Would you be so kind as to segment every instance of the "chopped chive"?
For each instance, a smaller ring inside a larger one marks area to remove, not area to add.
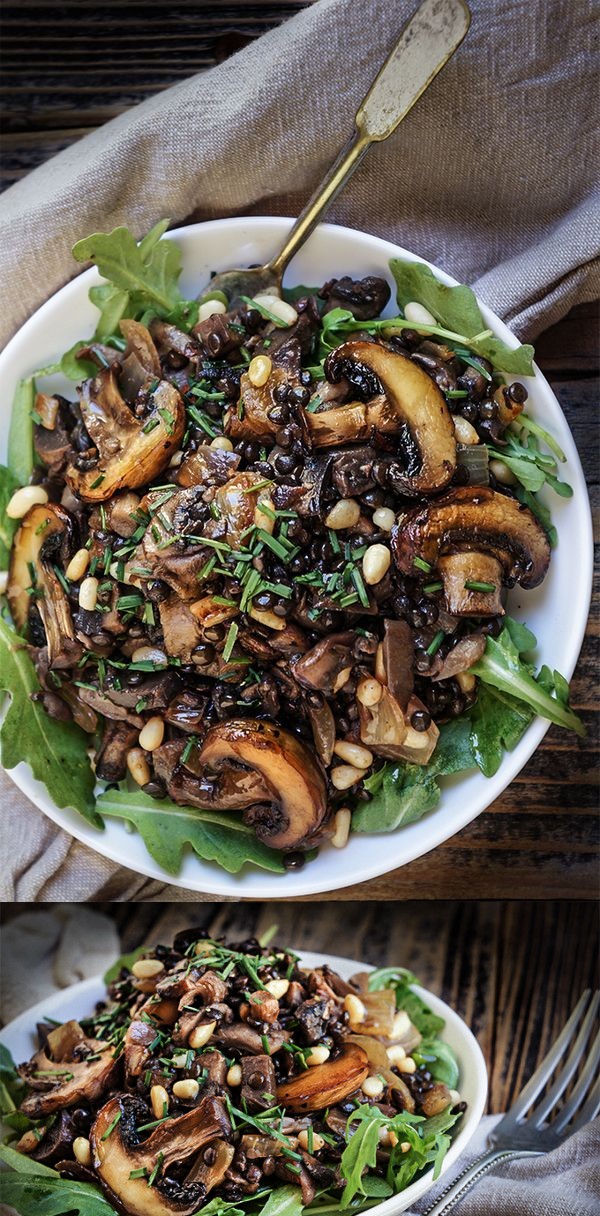
[[[100,474],[90,485],[90,489],[95,489],[101,485],[105,479],[105,474]]]
[[[436,634],[433,639],[426,652],[430,657],[434,656],[441,645],[446,635],[444,631],[440,629]]]
[[[158,1173],[162,1166],[164,1159],[164,1155],[162,1151],[159,1151],[156,1164],[148,1180],[148,1186],[152,1186]]]
[[[142,433],[147,434],[151,433],[154,429],[160,425],[158,418],[150,418],[142,428]]]
[[[68,594],[70,593],[70,584],[62,570],[57,565],[53,565],[54,571],[64,591]]]
[[[119,1122],[120,1121],[122,1113],[120,1109],[118,1113],[109,1126],[104,1134],[102,1135],[101,1140],[104,1141],[109,1137]]]
[[[286,546],[263,529],[257,528],[257,535],[260,539],[262,543],[272,550],[281,560],[285,561],[289,560],[290,554],[290,550],[289,541]]]
[[[496,590],[496,584],[475,580],[467,580],[464,584],[465,589],[482,592],[492,592]]]
[[[426,594],[431,594],[435,592],[439,591],[443,589],[443,582],[434,582],[423,586],[423,592]]]
[[[333,550],[336,555],[341,554],[341,548],[339,540],[334,529],[328,529],[328,533],[330,542]]]
[[[264,488],[269,487],[273,485],[273,481],[270,479],[265,479],[251,486],[242,489],[241,492],[243,494],[248,494],[253,493],[259,491]]]
[[[445,395],[449,399],[459,399],[468,397],[468,392],[465,390],[448,390]]]
[[[362,605],[367,608],[370,606],[370,602],[368,594],[366,590],[362,576],[360,572],[357,568],[354,568],[351,573],[351,578],[358,593],[359,598]]]
[[[209,437],[214,438],[217,436],[218,432],[206,414],[194,406],[188,406],[188,412],[193,420]]]
[[[35,530],[35,536],[39,535],[45,531],[48,526],[50,522],[49,518],[46,518]]]
[[[225,662],[228,662],[231,656],[239,630],[238,624],[234,621],[230,625],[223,651],[223,658]]]
[[[213,602],[220,605],[228,607],[233,607],[237,608],[237,601],[233,599],[217,595],[214,595],[212,598]]]
[[[421,570],[426,573],[431,572],[432,568],[431,564],[426,561],[418,556],[413,558],[413,566]]]
[[[129,1174],[129,1179],[131,1180],[143,1177],[147,1177],[147,1171],[145,1167],[142,1167],[138,1169],[131,1170]]]
[[[197,737],[193,735],[186,741],[186,743],[181,756],[181,762],[184,763],[186,762],[190,755],[197,742]]]

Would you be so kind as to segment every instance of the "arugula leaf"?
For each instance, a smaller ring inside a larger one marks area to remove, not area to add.
[[[340,1203],[342,1209],[349,1207],[356,1196],[378,1194],[377,1185],[374,1192],[370,1189],[372,1181],[368,1173],[376,1164],[380,1129],[394,1130],[398,1141],[390,1153],[386,1181],[392,1192],[398,1193],[405,1189],[414,1176],[428,1165],[434,1164],[433,1179],[439,1176],[443,1160],[451,1141],[447,1133],[460,1116],[451,1114],[450,1108],[431,1119],[402,1112],[391,1118],[386,1117],[377,1107],[362,1106],[352,1113],[348,1120],[349,1141],[340,1161],[340,1173],[346,1184]],[[358,1127],[350,1134],[351,1125],[358,1121]],[[411,1147],[406,1151],[407,1142]]]
[[[417,1048],[413,1050],[412,1055],[418,1065],[426,1067],[436,1081],[442,1082],[447,1085],[449,1089],[456,1089],[459,1079],[459,1069],[455,1054],[450,1045],[437,1038],[423,1038]]]
[[[10,552],[13,537],[18,525],[18,520],[11,519],[6,513],[6,508],[12,495],[20,484],[10,469],[0,464],[0,571],[8,568]]]
[[[57,1173],[49,1167],[29,1157],[6,1145],[0,1145],[0,1159],[17,1173],[26,1175],[31,1174],[53,1178],[58,1177]],[[4,1178],[5,1174],[0,1174],[0,1178]]]
[[[556,529],[552,523],[552,518],[549,509],[532,493],[526,490],[521,486],[517,486],[514,492],[519,501],[528,507],[539,521],[546,532],[551,548],[555,548],[558,542],[558,534]]]
[[[493,776],[499,768],[505,751],[511,751],[519,741],[535,716],[534,711],[509,695],[489,686],[480,685],[477,699],[470,712],[470,738],[474,757],[478,767],[487,778]]]
[[[0,751],[2,763],[8,771],[24,760],[28,764],[34,777],[42,782],[58,807],[73,807],[93,826],[103,829],[104,823],[95,809],[94,778],[87,753],[88,737],[76,725],[51,718],[40,703],[30,697],[40,689],[36,673],[23,642],[4,620],[0,618],[0,690],[10,695],[10,704],[0,731]]]
[[[266,1203],[260,1212],[260,1216],[301,1216],[303,1209],[302,1191],[298,1185],[285,1185],[272,1191]]]
[[[379,1131],[385,1124],[376,1114],[369,1118],[363,1118],[351,1137],[341,1157],[340,1168],[341,1175],[346,1183],[340,1202],[341,1208],[347,1208],[357,1194],[366,1195],[363,1184],[363,1174],[375,1167],[379,1148]],[[378,1108],[369,1108],[370,1112]]]
[[[101,341],[109,337],[118,330],[119,321],[124,318],[128,310],[130,296],[128,292],[109,283],[92,286],[89,291],[89,300],[100,310],[100,315],[95,332],[95,337]]]
[[[115,1210],[104,1197],[101,1191],[88,1183],[65,1179],[53,1171],[49,1171],[53,1176],[42,1176],[36,1172],[27,1173],[1,1173],[0,1178],[0,1193],[3,1200],[17,1209],[21,1216],[116,1216]]]
[[[469,670],[482,681],[500,692],[525,703],[532,712],[560,726],[574,731],[581,736],[585,735],[585,728],[579,717],[569,708],[565,691],[568,687],[563,677],[557,672],[546,685],[536,677],[532,667],[521,659],[519,645],[511,634],[511,627],[505,625],[497,639],[488,637],[484,654]]]
[[[170,874],[177,874],[180,869],[185,845],[189,844],[199,857],[209,861],[214,861],[230,873],[238,873],[247,862],[277,873],[285,872],[280,854],[258,841],[253,830],[234,815],[176,805],[168,800],[157,802],[140,791],[107,790],[98,798],[98,807],[104,814],[126,820],[133,824],[140,833],[151,856]]]
[[[182,298],[178,285],[182,267],[180,249],[172,242],[159,240],[168,225],[169,220],[161,220],[138,244],[133,235],[126,227],[119,227],[108,233],[95,233],[77,242],[73,248],[73,256],[80,262],[91,261],[96,264],[101,275],[115,287],[129,294],[134,293],[143,300],[145,306],[153,309],[161,316],[167,314],[179,304]]]
[[[511,374],[530,376],[535,375],[532,363],[534,351],[532,346],[527,344],[512,349],[501,339],[489,334],[474,293],[467,285],[449,287],[439,281],[427,265],[393,258],[389,264],[397,286],[397,302],[402,309],[409,301],[417,301],[424,305],[444,327],[464,336],[465,345],[491,362],[494,367]]]
[[[318,294],[321,288],[317,287],[311,287],[301,284],[290,288],[282,287],[282,298],[293,305],[298,299],[311,296],[316,300],[318,308],[324,307],[324,301],[320,300]]]
[[[490,457],[503,463],[511,470],[522,487],[533,495],[547,483],[560,497],[570,498],[573,493],[572,487],[566,482],[561,481],[556,475],[556,454],[548,455],[540,450],[537,435],[530,434],[527,427],[520,427],[520,418],[505,432],[505,446],[500,450],[489,444],[487,445]],[[546,440],[556,447],[550,436],[538,428]],[[557,450],[562,457],[561,448]]]
[[[36,388],[34,378],[30,378],[19,381],[14,398],[10,420],[7,455],[7,464],[18,485],[25,485],[29,483],[34,464],[33,435],[33,423],[32,414],[34,407]]]
[[[468,720],[462,717],[442,726],[436,749],[429,764],[422,766],[401,762],[389,762],[364,782],[365,787],[373,796],[370,802],[358,804],[353,812],[352,827],[355,832],[370,833],[387,832],[418,820],[438,804],[441,794],[438,778],[474,767],[474,760],[470,744]]]
[[[69,379],[78,382],[97,374],[98,366],[90,360],[83,358],[79,358],[78,353],[82,348],[89,346],[91,339],[80,339],[62,356],[55,370],[60,372]]]
[[[122,969],[124,968],[130,971],[133,965],[137,960],[145,951],[145,946],[142,945],[131,952],[121,955],[104,974],[103,981],[107,986],[115,981],[119,976]]]

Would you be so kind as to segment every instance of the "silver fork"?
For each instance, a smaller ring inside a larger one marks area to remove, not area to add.
[[[545,1058],[504,1118],[495,1126],[488,1140],[489,1149],[462,1172],[424,1216],[442,1216],[454,1209],[466,1192],[498,1162],[516,1157],[529,1157],[547,1154],[600,1113],[600,1031],[593,1036],[600,1003],[600,993],[587,990],[583,994],[567,1023]],[[565,1103],[560,1107],[560,1099],[575,1076],[584,1057],[585,1061],[573,1089]],[[534,1105],[570,1048],[570,1054],[539,1103]]]

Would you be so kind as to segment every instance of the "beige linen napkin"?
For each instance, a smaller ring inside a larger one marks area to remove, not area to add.
[[[328,215],[330,219],[392,239],[425,256],[469,283],[526,339],[563,316],[572,305],[600,295],[600,220],[594,168],[596,86],[593,51],[599,11],[593,0],[493,0],[472,0],[473,22],[466,42],[391,140],[374,147]],[[164,214],[178,221],[244,213],[297,214],[351,130],[355,108],[415,4],[413,0],[321,0],[221,65],[159,94],[70,147],[9,189],[0,200],[0,267],[6,306],[0,314],[0,338],[7,338],[46,297],[76,272],[69,249],[80,236],[126,222],[139,236]],[[190,898],[117,867],[61,833],[6,781],[0,784],[0,842],[5,860],[3,899]]]

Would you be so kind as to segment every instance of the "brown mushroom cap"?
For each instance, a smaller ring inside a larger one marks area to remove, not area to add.
[[[209,1095],[191,1110],[158,1126],[145,1141],[139,1144],[130,1117],[135,1100],[117,1096],[111,1099],[100,1111],[91,1129],[90,1136],[95,1170],[109,1199],[127,1216],[191,1216],[201,1207],[204,1189],[191,1183],[186,1197],[186,1183],[181,1186],[181,1199],[172,1199],[161,1189],[161,1182],[171,1165],[188,1159],[214,1138],[230,1134],[231,1128],[222,1103]],[[148,1184],[148,1179],[158,1165],[158,1172],[152,1188]],[[130,1177],[144,1168],[148,1176]]]
[[[164,469],[179,446],[185,427],[185,407],[177,389],[166,381],[160,381],[150,395],[150,408],[143,420],[137,418],[122,397],[117,380],[117,366],[104,367],[95,377],[83,383],[80,405],[84,425],[99,454],[97,463],[85,473],[73,466],[67,469],[65,476],[70,489],[79,497],[87,501],[106,501],[121,489],[134,489],[148,483]]]
[[[53,564],[62,559],[66,561],[73,548],[74,522],[68,511],[56,504],[34,505],[24,517],[14,537],[11,553],[7,591],[7,596],[14,623],[20,631],[27,625],[32,599],[28,592],[34,580],[39,593],[34,599],[45,630],[50,666],[69,666],[81,649],[75,641],[75,633],[68,598],[55,572]]]
[[[383,393],[366,403],[352,402],[333,409],[308,414],[308,425],[315,446],[326,446],[369,439],[374,432],[396,435],[405,456],[406,466],[405,476],[397,478],[397,485],[408,493],[431,493],[444,488],[452,478],[456,465],[456,442],[453,422],[443,395],[429,376],[411,360],[376,343],[363,340],[345,342],[328,357],[338,363],[347,360],[359,362],[371,370],[382,385]]]
[[[21,1105],[22,1112],[32,1118],[40,1118],[56,1111],[73,1106],[81,1102],[97,1100],[109,1086],[115,1074],[116,1064],[113,1047],[103,1041],[87,1039],[84,1034],[75,1044],[74,1049],[61,1059],[51,1059],[46,1049],[39,1050],[29,1063],[19,1068],[19,1073],[33,1090]],[[94,1058],[89,1060],[76,1053],[81,1043]]]
[[[438,567],[443,578],[448,612],[458,615],[481,615],[498,612],[497,581],[515,580],[527,589],[538,586],[546,574],[550,559],[550,546],[545,532],[530,510],[513,498],[484,487],[464,486],[453,490],[435,501],[406,514],[392,530],[392,549],[396,563],[404,574],[415,574],[415,557],[425,561],[433,568]],[[495,592],[485,593],[468,591],[463,585],[470,580],[493,582]]]
[[[268,722],[249,719],[232,719],[218,724],[208,732],[200,753],[199,761],[208,771],[236,763],[253,770],[261,776],[272,794],[272,810],[269,816],[262,816],[255,824],[257,837],[276,849],[292,849],[316,831],[323,821],[327,807],[326,784],[322,770],[314,754],[292,734]]]
[[[308,1112],[329,1107],[341,1101],[360,1086],[369,1073],[369,1062],[366,1052],[358,1045],[345,1042],[338,1057],[323,1064],[306,1069],[298,1076],[277,1086],[276,1097],[277,1103],[286,1109],[296,1112]]]

